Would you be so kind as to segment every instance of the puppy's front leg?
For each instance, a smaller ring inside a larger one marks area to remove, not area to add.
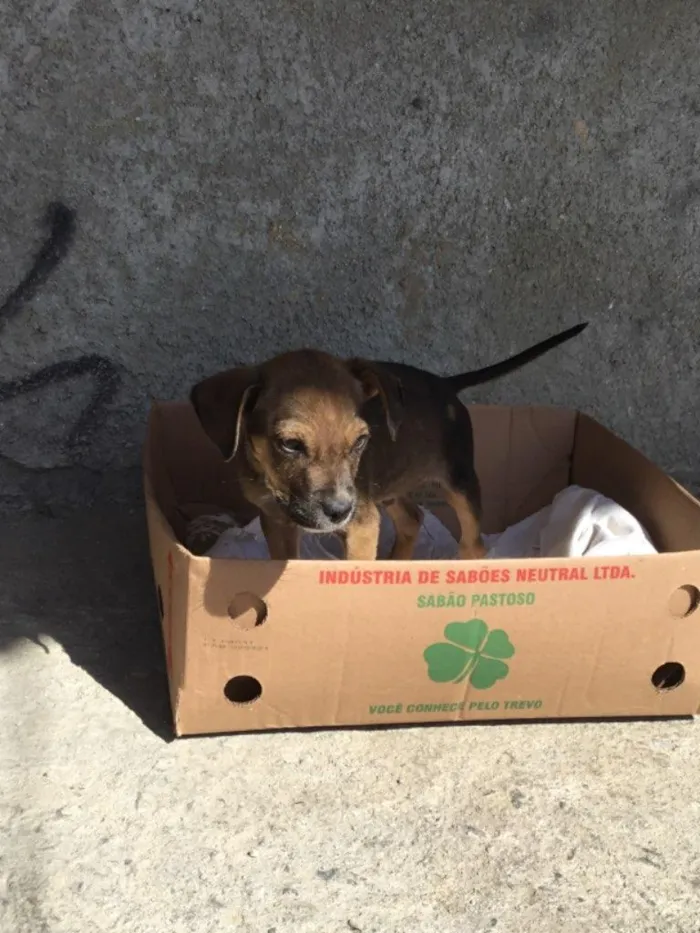
[[[470,495],[455,489],[450,489],[447,497],[457,516],[461,529],[461,534],[459,542],[459,559],[464,560],[479,560],[484,558],[487,552],[481,536],[479,516],[479,507],[475,505],[474,500],[479,501],[476,489],[472,489]]]
[[[290,523],[282,523],[274,521],[263,513],[259,517],[270,555],[270,560],[290,560],[299,558],[300,533],[298,527]]]
[[[345,531],[346,545],[346,560],[377,560],[380,524],[380,514],[378,509],[372,502],[366,502],[359,505],[355,515]]]
[[[392,560],[412,560],[415,544],[422,524],[422,514],[419,508],[410,500],[406,498],[397,498],[386,502],[385,508],[395,527],[395,542],[390,556]]]

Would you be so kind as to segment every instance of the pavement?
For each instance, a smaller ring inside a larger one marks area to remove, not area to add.
[[[0,791],[0,929],[9,933],[161,933],[304,933],[466,933],[542,933],[553,929],[567,933],[696,933],[700,890],[700,800],[697,793],[698,727],[692,722],[531,724],[295,733],[171,740],[163,658],[141,509],[109,509],[60,517],[21,515],[0,526]]]

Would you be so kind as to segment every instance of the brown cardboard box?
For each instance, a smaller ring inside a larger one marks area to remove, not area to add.
[[[624,506],[644,524],[661,554],[629,559],[551,559],[471,562],[429,561],[364,563],[300,561],[289,562],[217,560],[192,556],[182,545],[187,514],[235,509],[246,519],[251,514],[237,496],[226,465],[203,434],[189,403],[166,403],[152,408],[145,452],[145,486],[151,551],[162,621],[175,730],[181,735],[285,728],[541,718],[694,716],[700,699],[700,504],[644,457],[584,414],[553,408],[472,407],[478,471],[482,481],[486,532],[500,531],[550,503],[555,494],[571,482],[596,489]]]

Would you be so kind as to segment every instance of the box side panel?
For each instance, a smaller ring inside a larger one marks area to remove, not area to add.
[[[662,551],[688,551],[700,549],[700,504],[645,456],[589,417],[580,414],[576,434],[572,472],[572,482],[597,490],[620,504],[638,519],[648,531],[657,548]]]
[[[188,617],[189,627],[187,669],[179,706],[179,724],[181,735],[294,727],[302,725],[335,725],[344,681],[345,649],[355,618],[355,608],[347,598],[326,608],[318,603],[318,596],[306,562],[243,561],[196,558],[191,560]],[[236,683],[254,680],[260,687],[260,696],[252,703],[244,694],[235,698]]]
[[[482,489],[483,511],[483,529],[485,533],[499,532],[546,506],[569,482],[577,412],[551,407],[508,407],[475,405],[469,407],[474,428],[476,468]]]
[[[518,719],[694,715],[700,702],[700,610],[684,618],[674,599],[680,588],[700,574],[700,557],[689,553],[624,559],[463,562],[378,562],[372,566],[304,561],[286,566],[252,562],[196,561],[198,605],[191,608],[187,674],[181,699],[180,732],[190,734],[298,727]],[[228,608],[244,585],[266,603],[262,624],[244,627],[230,616]],[[226,685],[235,677],[253,679],[262,690],[259,698],[226,695]],[[679,683],[665,676],[663,664],[683,671]]]
[[[166,524],[179,540],[183,537],[186,525],[183,516],[178,509],[176,494],[168,466],[166,450],[164,444],[164,433],[163,414],[166,404],[154,403],[150,409],[143,456],[144,472],[144,485],[147,502],[149,494]]]
[[[156,593],[156,597],[163,638],[172,712],[176,733],[180,734],[178,727],[180,698],[186,670],[187,650],[188,556],[176,540],[155,499],[149,477],[145,476],[145,498],[150,550]]]

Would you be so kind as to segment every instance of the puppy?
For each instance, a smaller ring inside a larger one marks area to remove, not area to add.
[[[285,353],[258,366],[233,369],[206,379],[192,388],[190,398],[202,426],[227,461],[232,461],[246,498],[258,509],[272,560],[298,558],[300,531],[343,534],[348,560],[374,560],[377,556],[381,504],[397,527],[392,559],[410,559],[420,527],[420,512],[408,496],[427,481],[440,484],[460,523],[459,555],[463,559],[478,559],[485,555],[480,529],[481,502],[479,481],[475,473],[472,424],[468,410],[457,398],[461,391],[512,372],[583,331],[586,323],[569,329],[493,366],[445,378],[406,365],[357,359],[343,360],[320,351],[306,349]]]

